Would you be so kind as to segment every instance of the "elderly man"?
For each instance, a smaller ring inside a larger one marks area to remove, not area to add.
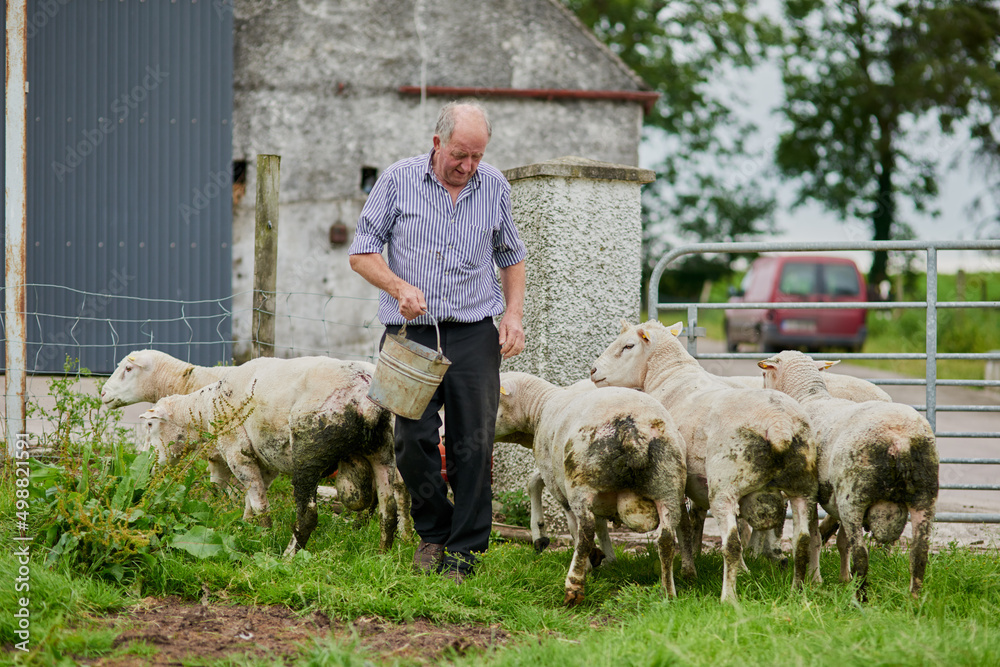
[[[525,249],[511,218],[509,184],[497,169],[481,161],[493,130],[485,109],[475,101],[449,103],[439,113],[431,152],[394,163],[379,177],[362,211],[350,253],[351,268],[380,290],[379,318],[390,334],[408,321],[406,337],[434,349],[437,343],[432,317],[440,322],[441,347],[452,364],[420,420],[395,417],[395,448],[398,468],[411,494],[414,526],[421,539],[413,559],[417,570],[441,573],[460,584],[473,570],[477,554],[486,550],[492,522],[491,457],[499,393],[499,362],[524,350],[523,315]],[[444,406],[446,467],[455,502],[450,501],[440,471],[438,410]],[[498,330],[492,318],[503,313]]]

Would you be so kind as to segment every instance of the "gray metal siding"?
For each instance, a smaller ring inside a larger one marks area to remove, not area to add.
[[[133,349],[154,347],[195,363],[210,365],[231,357],[231,229],[232,4],[227,2],[102,1],[70,2],[29,2],[28,9],[28,294],[29,371],[60,372],[67,354],[95,372],[109,373],[122,356]]]

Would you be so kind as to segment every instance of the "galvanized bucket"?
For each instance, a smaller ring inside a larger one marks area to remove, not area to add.
[[[395,414],[410,419],[420,419],[451,363],[443,354],[440,343],[440,333],[436,319],[434,321],[437,338],[437,351],[405,338],[406,324],[394,335],[387,335],[378,359],[368,395],[373,402]]]

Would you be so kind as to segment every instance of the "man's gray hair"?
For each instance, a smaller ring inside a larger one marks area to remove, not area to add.
[[[442,107],[438,117],[434,133],[440,137],[442,144],[448,143],[456,125],[456,111],[463,107],[470,107],[479,111],[485,121],[488,138],[492,137],[492,123],[484,106],[477,100],[469,98],[451,102]]]

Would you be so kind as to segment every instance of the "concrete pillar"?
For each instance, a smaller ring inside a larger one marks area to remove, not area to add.
[[[527,249],[525,315],[526,351],[503,364],[502,371],[522,371],[531,373],[563,387],[588,378],[592,362],[620,332],[621,317],[637,323],[641,304],[641,186],[656,179],[653,171],[629,166],[605,163],[578,157],[567,157],[515,168],[503,172],[512,185],[512,215]],[[499,491],[522,489],[535,464],[531,451],[509,443],[497,443],[494,459],[494,487]],[[552,519],[562,520],[561,513]]]

